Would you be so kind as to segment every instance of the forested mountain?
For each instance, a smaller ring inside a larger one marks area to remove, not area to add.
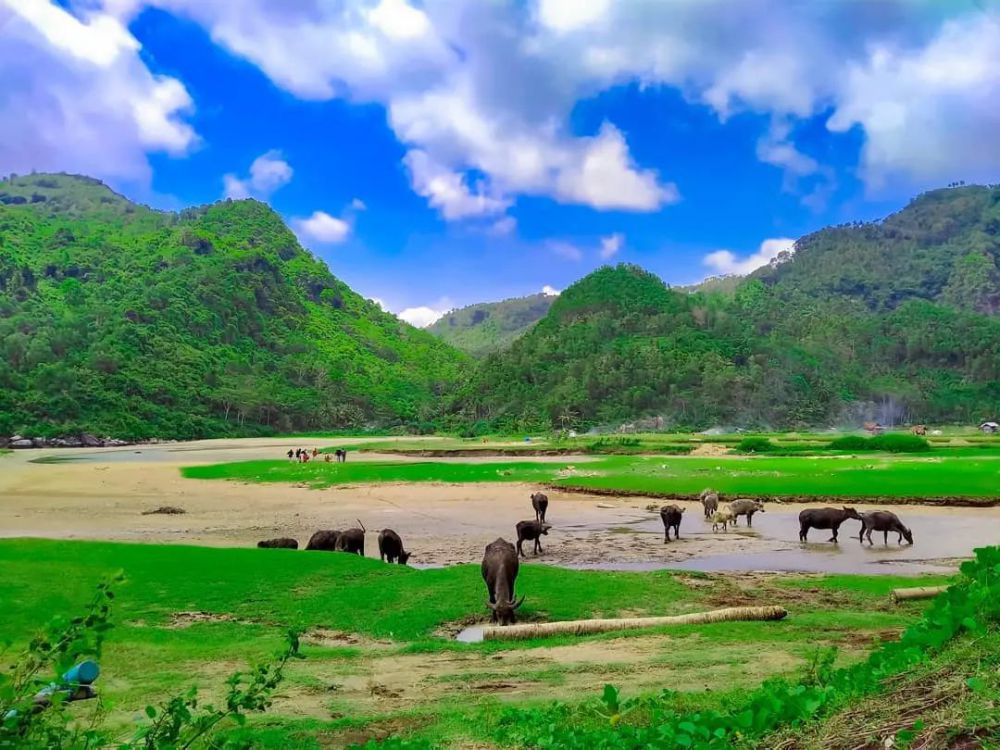
[[[763,427],[815,426],[877,418],[883,421],[974,422],[1000,413],[1000,316],[996,315],[1000,293],[1000,187],[969,187],[929,192],[883,222],[828,229],[801,239],[792,258],[743,280],[734,293],[704,292],[689,294],[667,288],[658,278],[634,266],[603,267],[564,291],[544,319],[500,356],[490,355],[456,398],[454,411],[462,421],[479,420],[498,428],[615,424],[644,415],[661,415],[669,426],[688,427],[730,424]]]
[[[477,304],[451,311],[432,325],[426,330],[452,345],[476,357],[481,357],[504,348],[527,331],[546,314],[556,296],[539,293],[534,295],[495,302]]]
[[[427,418],[439,396],[453,389],[466,357],[429,334],[409,326],[352,291],[300,245],[276,213],[257,200],[227,201],[174,214],[155,211],[128,201],[93,179],[64,175],[33,175],[0,182],[0,435],[21,432],[40,436],[85,430],[120,437],[186,437],[355,426],[368,422],[391,423]]]

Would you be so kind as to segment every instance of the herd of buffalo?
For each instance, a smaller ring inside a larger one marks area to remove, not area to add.
[[[486,605],[491,611],[491,622],[502,625],[513,624],[516,612],[525,598],[515,599],[515,583],[519,569],[519,557],[524,557],[523,542],[534,542],[533,550],[536,555],[542,552],[540,538],[553,527],[545,521],[550,499],[544,493],[533,493],[530,498],[536,519],[516,523],[517,547],[501,538],[487,545],[480,569],[490,597]],[[871,543],[872,531],[882,531],[886,545],[890,531],[898,534],[898,543],[913,543],[913,534],[894,513],[886,511],[859,512],[852,507],[805,508],[799,515],[799,539],[804,543],[811,528],[832,530],[831,542],[838,542],[838,529],[848,518],[862,522],[858,541]],[[699,496],[706,519],[712,522],[713,532],[737,525],[739,516],[745,516],[747,526],[752,527],[753,514],[766,512],[762,501],[750,499],[737,499],[721,507],[719,493],[707,488]],[[359,527],[342,530],[321,530],[314,533],[306,544],[305,550],[340,551],[364,556],[366,529],[359,519]],[[406,565],[411,553],[405,551],[401,537],[392,529],[382,529],[377,538],[380,558],[384,561]],[[665,505],[659,510],[664,529],[664,543],[669,543],[672,529],[675,541],[679,539],[679,529],[685,509],[677,505]],[[290,538],[277,538],[258,542],[257,547],[299,549],[297,540]]]

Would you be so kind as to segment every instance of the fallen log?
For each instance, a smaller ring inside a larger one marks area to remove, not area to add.
[[[787,610],[779,606],[762,606],[758,607],[733,607],[703,612],[672,616],[561,621],[546,623],[530,623],[507,626],[490,626],[483,629],[483,640],[522,640],[557,635],[582,635],[620,630],[656,627],[665,625],[706,624],[717,622],[781,620],[787,615]]]
[[[892,589],[891,596],[894,602],[898,602],[902,600],[909,600],[931,598],[947,590],[948,586],[936,586],[932,587],[922,587],[904,588]]]

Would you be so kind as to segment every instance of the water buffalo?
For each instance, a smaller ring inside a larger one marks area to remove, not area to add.
[[[365,554],[364,547],[366,530],[362,523],[358,520],[359,528],[351,528],[344,531],[340,534],[336,544],[336,550],[357,554],[361,556]]]
[[[882,531],[884,535],[884,544],[887,544],[888,532],[894,532],[898,534],[897,542],[901,545],[904,537],[908,544],[913,544],[913,538],[911,530],[902,523],[896,514],[886,511],[875,511],[861,514],[861,531],[859,535],[859,541],[863,543],[865,537],[871,546],[871,535],[873,531]]]
[[[731,512],[728,508],[714,512],[711,519],[713,523],[713,532],[717,531],[719,526],[722,526],[723,531],[727,531],[730,524],[734,524],[735,520]]]
[[[719,508],[719,497],[718,493],[710,492],[708,494],[702,493],[700,500],[704,509],[704,515],[706,519],[710,519],[712,515]]]
[[[406,565],[411,553],[404,550],[402,541],[400,537],[394,530],[388,529],[383,529],[379,534],[377,540],[381,560],[391,563],[396,562],[401,565]]]
[[[532,505],[536,515],[536,521],[544,522],[549,501],[547,495],[540,493],[535,493],[530,496]]]
[[[675,505],[664,505],[660,511],[660,516],[664,526],[665,539],[663,543],[667,543],[671,540],[669,534],[672,527],[674,530],[675,540],[679,540],[679,528],[685,509]]]
[[[520,556],[524,556],[522,545],[524,541],[534,541],[534,554],[539,554],[542,550],[540,543],[540,535],[547,535],[551,525],[538,521],[525,520],[527,521],[521,521],[516,524],[517,542],[517,551]]]
[[[810,528],[825,529],[832,529],[833,535],[829,541],[838,543],[838,531],[841,524],[849,518],[862,520],[861,515],[853,508],[844,506],[839,509],[830,507],[805,509],[799,513],[800,528],[799,537],[802,542],[807,541],[807,533]]]
[[[298,549],[298,544],[297,540],[290,538],[274,538],[276,539],[262,540],[257,543],[257,548],[273,548]]]
[[[729,508],[733,515],[733,526],[737,525],[738,517],[745,514],[747,520],[747,526],[752,528],[752,516],[757,512],[765,512],[764,506],[762,502],[756,500],[743,498],[745,499],[738,499],[729,504]]]
[[[337,543],[342,533],[340,530],[321,530],[314,533],[310,538],[304,550],[329,551],[335,551],[337,548]]]
[[[489,598],[487,605],[491,611],[491,622],[506,625],[515,624],[515,612],[523,603],[524,597],[515,602],[515,583],[519,569],[518,554],[513,545],[500,537],[486,547],[481,569],[482,575],[487,587]]]

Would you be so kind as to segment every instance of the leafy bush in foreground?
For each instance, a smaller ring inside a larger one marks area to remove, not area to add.
[[[106,715],[100,700],[88,701],[89,718],[69,709],[66,697],[60,692],[53,693],[49,707],[41,709],[35,706],[34,695],[51,683],[61,681],[60,676],[84,657],[99,657],[106,634],[111,628],[112,583],[101,583],[86,615],[75,617],[67,625],[56,619],[43,633],[31,640],[24,654],[4,673],[0,673],[0,750],[9,748],[49,750],[117,747],[121,750],[172,750],[176,748],[233,748],[246,746],[228,740],[216,731],[227,721],[243,726],[249,713],[264,712],[270,707],[273,693],[284,679],[284,667],[290,659],[300,658],[298,633],[290,632],[286,646],[273,663],[256,665],[248,677],[237,671],[226,680],[227,688],[223,705],[200,704],[196,686],[163,702],[159,707],[149,705],[144,709],[149,721],[138,726],[129,738],[117,738],[103,725]],[[122,581],[121,575],[112,582]]]

